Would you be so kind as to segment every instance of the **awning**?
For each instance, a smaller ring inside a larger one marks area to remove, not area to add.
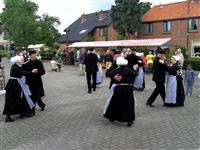
[[[70,47],[136,47],[143,46],[148,47],[157,46],[161,46],[167,43],[172,39],[170,38],[161,38],[159,39],[147,39],[131,40],[125,40],[109,41],[102,41],[86,42],[76,42],[71,45],[67,46]]]
[[[0,45],[8,45],[9,43],[9,41],[2,39],[0,39]]]
[[[29,45],[28,47],[29,49],[33,49],[37,50],[44,46],[44,44],[37,44],[33,45]]]

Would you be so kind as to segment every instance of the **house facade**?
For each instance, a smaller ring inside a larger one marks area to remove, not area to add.
[[[189,0],[187,1],[179,2],[162,5],[155,6],[142,16],[141,21],[142,23],[141,30],[131,37],[131,39],[144,39],[167,38],[173,39],[168,43],[169,47],[174,48],[181,46],[182,47],[188,48],[188,55],[193,57],[200,56],[200,0]],[[110,10],[106,11],[102,11],[89,14],[86,15],[84,14],[63,31],[67,33],[61,37],[58,41],[60,44],[60,49],[66,48],[66,45],[75,42],[84,41],[84,38],[92,37],[94,41],[105,41],[116,40],[118,39],[118,35],[112,25],[112,19],[110,15]]]
[[[90,38],[91,41],[91,37],[93,41],[104,41],[117,40],[118,35],[116,31],[114,29],[112,25],[112,20],[110,16],[110,10],[106,11],[102,11],[89,14],[84,14],[74,22],[68,27],[64,30],[66,34],[62,35],[60,39],[58,41],[61,50],[65,49],[67,45],[68,45],[74,42],[85,41]]]
[[[169,47],[177,47],[179,46],[187,48],[188,46],[188,52],[189,56],[195,57],[196,56],[200,56],[200,4],[199,0],[195,0],[197,1],[187,1],[168,4],[155,6],[152,8],[145,14],[141,17],[142,25],[141,30],[140,30],[138,38],[142,39],[163,38],[169,38],[173,39],[169,42]]]

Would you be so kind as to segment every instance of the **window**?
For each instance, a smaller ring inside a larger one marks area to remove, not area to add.
[[[107,32],[107,28],[105,27],[103,28],[99,28],[99,36],[106,36]]]
[[[171,32],[171,25],[172,25],[171,21],[164,21],[163,24],[163,32]]]
[[[146,33],[152,33],[153,31],[153,24],[151,23],[147,23],[146,26]]]
[[[195,58],[196,57],[200,57],[200,46],[195,46],[193,50],[195,51],[193,51],[194,53]]]
[[[197,26],[198,22],[197,19],[190,19],[189,22],[189,30],[197,30]]]

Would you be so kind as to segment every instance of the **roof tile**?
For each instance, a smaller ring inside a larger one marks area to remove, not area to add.
[[[188,2],[184,1],[185,2],[169,3],[171,4],[159,5],[155,6],[152,8],[146,13],[142,16],[141,21],[144,22],[150,22],[166,20],[183,19],[188,17]],[[189,17],[200,17],[200,4],[199,0],[196,2],[194,2],[190,3],[189,8]]]

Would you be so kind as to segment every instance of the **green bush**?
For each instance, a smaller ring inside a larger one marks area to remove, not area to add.
[[[7,56],[7,51],[5,50],[0,50],[0,56],[3,57]]]
[[[174,54],[175,53],[175,49],[169,49],[166,53],[166,55],[165,55],[168,62],[170,62],[171,58]]]
[[[41,49],[39,53],[41,57],[41,59],[45,59],[49,60],[52,59],[53,55],[53,53],[54,49],[52,48],[43,48],[45,49]]]
[[[143,52],[145,56],[149,53],[149,49],[148,49],[144,47],[138,47],[137,50],[137,52],[141,53],[142,52]]]
[[[200,71],[200,58],[188,58],[187,64],[191,64],[194,70],[199,71]]]

